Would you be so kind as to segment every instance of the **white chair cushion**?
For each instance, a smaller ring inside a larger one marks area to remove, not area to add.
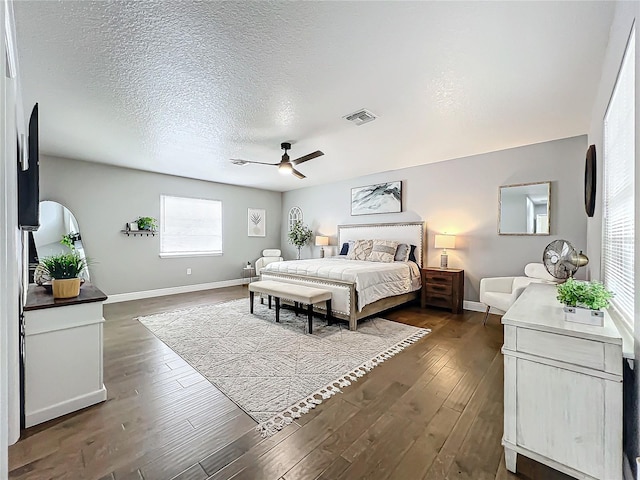
[[[549,282],[557,283],[558,279],[550,275],[542,263],[530,263],[525,266],[524,273],[528,277],[540,279]]]
[[[281,250],[279,249],[264,249],[262,253],[263,258],[264,257],[281,257]]]

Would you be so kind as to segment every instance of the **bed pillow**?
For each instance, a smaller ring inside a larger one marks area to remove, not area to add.
[[[394,258],[394,261],[398,261],[405,262],[409,260],[409,255],[411,250],[409,245],[402,243],[398,245]]]
[[[373,243],[371,252],[367,258],[368,261],[380,262],[389,263],[394,261],[394,257],[398,246],[398,242],[385,240],[373,240]]]
[[[373,245],[373,240],[357,240],[349,251],[346,259],[357,260],[366,260],[371,252]]]

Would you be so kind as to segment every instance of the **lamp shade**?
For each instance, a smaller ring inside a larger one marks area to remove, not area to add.
[[[437,249],[455,249],[455,235],[448,235],[445,234],[441,235],[435,235],[435,243],[434,247]]]
[[[318,246],[328,246],[329,244],[329,237],[327,236],[319,236],[319,235],[315,237],[315,245]]]

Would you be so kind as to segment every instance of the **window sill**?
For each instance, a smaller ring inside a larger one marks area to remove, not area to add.
[[[619,333],[622,338],[622,350],[623,358],[627,360],[631,369],[634,369],[634,361],[635,357],[634,352],[634,337],[630,326],[612,306],[606,310],[618,330]]]
[[[214,252],[198,253],[194,252],[192,253],[160,253],[159,256],[161,258],[178,258],[199,257],[213,257],[222,256],[224,252]]]

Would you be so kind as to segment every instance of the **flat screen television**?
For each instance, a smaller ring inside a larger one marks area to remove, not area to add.
[[[38,104],[36,103],[32,111],[29,122],[28,135],[28,170],[23,170],[19,166],[18,173],[18,224],[22,230],[31,231],[36,231],[39,227],[39,150],[38,127]]]

